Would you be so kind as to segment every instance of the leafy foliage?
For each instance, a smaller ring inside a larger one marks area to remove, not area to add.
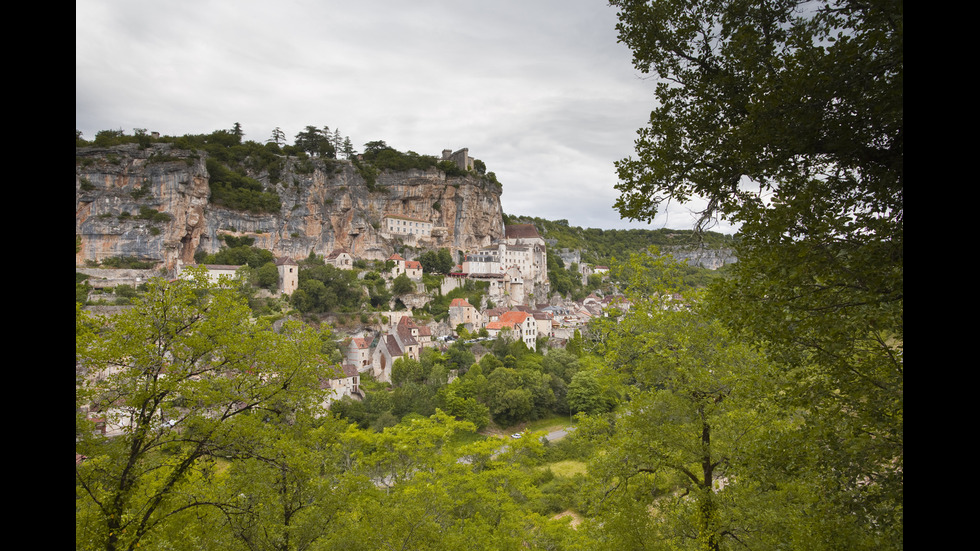
[[[423,252],[419,257],[418,260],[422,266],[424,272],[428,274],[448,274],[452,272],[456,264],[449,249],[443,248],[437,251],[431,250]]]
[[[414,292],[416,288],[415,283],[403,272],[392,281],[392,293],[395,295],[403,295]]]
[[[217,253],[207,254],[201,253],[196,257],[196,261],[201,264],[212,264],[238,266],[247,265],[252,268],[258,268],[270,263],[274,263],[274,256],[271,251],[241,244],[248,241],[241,241],[231,236],[225,236],[225,242],[230,246],[220,249]]]
[[[244,210],[257,213],[277,213],[280,209],[282,204],[277,193],[265,191],[263,184],[239,172],[232,171],[220,163],[217,159],[209,158],[206,162],[210,178],[211,202],[236,210]]]
[[[338,269],[331,265],[324,264],[322,260],[317,261],[305,261],[299,272],[299,284],[297,290],[291,295],[291,302],[300,312],[309,313],[357,312],[366,297],[354,271]]]
[[[849,542],[821,543],[824,547],[901,547],[903,519],[903,218],[903,3],[814,0],[801,9],[797,3],[685,2],[668,0],[652,2],[612,1],[620,10],[619,38],[633,50],[635,67],[661,78],[649,127],[639,130],[636,157],[619,161],[618,209],[625,217],[649,221],[664,201],[705,197],[704,223],[719,214],[741,224],[741,236],[731,280],[721,283],[711,297],[712,310],[741,340],[761,342],[771,359],[787,367],[777,393],[780,409],[807,411],[800,429],[807,439],[807,483],[828,518],[844,520],[832,530]]]
[[[315,126],[309,125],[305,129],[296,135],[294,144],[296,148],[310,155],[328,158],[336,158],[336,149],[331,142],[332,136],[327,128],[321,130]]]
[[[213,466],[216,457],[246,453],[261,428],[260,418],[293,416],[316,406],[311,400],[321,368],[318,359],[319,337],[307,328],[292,323],[277,334],[261,323],[242,323],[250,318],[247,306],[235,290],[210,285],[204,270],[196,271],[193,279],[170,282],[155,280],[134,307],[109,319],[89,317],[76,310],[76,362],[85,372],[76,389],[76,404],[93,404],[108,428],[121,430],[121,435],[108,438],[95,431],[89,418],[76,418],[77,450],[89,458],[76,466],[76,543],[78,548],[101,547],[107,549],[134,548],[173,522],[175,512],[201,505],[192,491]]]
[[[434,156],[423,155],[410,151],[406,153],[401,152],[390,146],[383,141],[378,140],[364,144],[365,149],[362,155],[363,160],[379,170],[403,171],[413,169],[424,170],[436,166],[436,160]]]
[[[110,257],[102,260],[99,265],[106,268],[125,269],[150,269],[154,268],[158,265],[158,261],[141,260],[134,257]]]

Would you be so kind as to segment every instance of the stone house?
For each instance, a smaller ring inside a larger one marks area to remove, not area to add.
[[[358,368],[354,365],[346,362],[339,366],[335,366],[338,372],[331,377],[320,381],[320,388],[324,393],[322,402],[328,409],[332,402],[340,399],[346,396],[360,395],[359,382],[360,374]]]
[[[409,316],[405,316],[400,319],[396,327],[396,332],[399,337],[399,341],[405,348],[405,343],[409,343],[409,339],[413,339],[417,344],[419,355],[422,349],[431,343],[431,331],[429,327],[418,325],[413,318]]]
[[[407,346],[403,346],[396,333],[382,335],[374,352],[372,360],[372,373],[376,380],[389,383],[391,382],[391,368],[395,360],[403,357],[418,360],[418,343],[413,339],[408,341]]]
[[[222,277],[229,279],[236,279],[238,276],[238,270],[244,266],[238,265],[203,265],[207,271],[207,278],[213,283],[218,283]],[[186,269],[199,266],[200,265],[180,265],[179,270],[178,277],[183,278],[188,278],[188,273]]]
[[[525,280],[531,287],[548,284],[547,275],[547,260],[546,243],[537,231],[533,224],[514,224],[505,226],[505,242],[509,248],[514,250],[514,259],[520,261],[519,267]]]
[[[479,311],[464,298],[456,298],[451,301],[448,312],[449,327],[454,330],[461,323],[470,331],[478,329],[482,326],[482,317]]]
[[[512,310],[501,315],[498,321],[487,323],[487,332],[494,336],[505,328],[511,329],[513,337],[521,339],[530,350],[536,350],[536,342],[538,334],[538,326],[534,316],[527,312],[522,311]]]
[[[394,263],[390,273],[391,277],[394,278],[406,272],[406,265],[405,267],[406,260],[398,254],[394,252],[387,260]]]
[[[324,259],[326,263],[330,264],[339,269],[349,270],[353,268],[353,259],[352,255],[342,248],[335,249],[328,255]]]
[[[535,311],[530,313],[535,321],[537,328],[537,335],[546,336],[553,336],[553,330],[555,323],[554,316],[549,312],[539,311]]]
[[[526,304],[531,293],[539,292],[543,297],[548,285],[547,272],[547,254],[544,240],[538,233],[533,224],[517,224],[505,226],[505,237],[490,247],[471,252],[464,257],[460,270],[469,278],[486,280],[490,281],[490,297],[494,300],[505,300],[511,305]]]
[[[347,346],[346,353],[347,363],[357,366],[358,370],[362,372],[371,368],[371,340],[364,338],[352,338]]]
[[[443,149],[441,160],[447,160],[453,162],[462,170],[474,170],[475,163],[473,158],[469,157],[468,152],[468,148],[463,148],[454,152],[450,149]]]
[[[415,280],[419,280],[422,278],[423,272],[422,266],[420,262],[416,261],[406,260],[404,268],[406,275],[411,279]]]

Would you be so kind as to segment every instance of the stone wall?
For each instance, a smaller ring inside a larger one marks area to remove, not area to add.
[[[114,287],[120,285],[129,285],[134,287],[147,282],[154,277],[163,277],[159,270],[117,269],[108,269],[76,268],[76,273],[82,273],[89,276],[87,281],[91,287],[98,289]]]

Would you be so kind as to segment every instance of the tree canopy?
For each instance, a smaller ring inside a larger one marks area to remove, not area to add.
[[[709,200],[705,215],[720,214],[748,223],[762,216],[772,223],[784,218],[774,231],[786,231],[790,225],[813,232],[802,212],[804,206],[826,222],[850,213],[853,227],[884,231],[874,235],[891,237],[887,230],[901,223],[903,170],[903,6],[902,1],[855,2],[844,0],[783,1],[758,3],[735,0],[708,2],[612,0],[619,11],[619,39],[631,48],[636,69],[657,76],[656,96],[659,104],[651,114],[649,127],[639,130],[637,157],[619,162],[621,196],[616,206],[625,217],[651,220],[662,201],[702,196]]]
[[[204,500],[193,490],[218,458],[248,455],[252,445],[260,440],[263,422],[315,413],[319,377],[326,374],[319,358],[320,339],[314,330],[299,324],[288,324],[279,333],[251,318],[247,304],[237,290],[209,282],[205,271],[197,268],[193,278],[166,282],[156,279],[134,307],[111,318],[93,318],[76,309],[76,363],[82,371],[76,391],[77,405],[93,404],[106,428],[107,436],[94,429],[92,418],[81,415],[76,421],[77,450],[88,459],[76,465],[76,539],[79,548],[134,549],[145,539],[168,528],[180,511],[200,506]]]
[[[705,2],[612,0],[619,11],[619,38],[632,49],[636,68],[657,78],[657,106],[636,141],[636,157],[617,162],[620,180],[617,206],[624,217],[650,221],[665,202],[705,198],[702,224],[719,215],[742,224],[732,279],[718,286],[710,299],[715,314],[743,337],[763,343],[769,357],[787,367],[780,406],[806,408],[805,432],[818,449],[813,476],[831,482],[825,501],[864,523],[865,531],[893,544],[901,541],[903,481],[903,2],[895,1],[816,0],[805,2],[748,2],[729,0]]]

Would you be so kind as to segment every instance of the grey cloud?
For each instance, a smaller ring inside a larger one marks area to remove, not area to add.
[[[638,79],[630,64],[630,52],[615,40],[615,9],[594,0],[500,0],[493,2],[453,2],[448,0],[335,2],[303,1],[270,2],[249,0],[148,3],[119,0],[78,0],[76,7],[76,127],[89,139],[101,129],[142,127],[172,135],[209,132],[241,122],[249,140],[265,141],[277,126],[291,138],[308,124],[338,128],[358,146],[379,138],[401,150],[436,155],[444,148],[467,148],[504,182],[503,205],[508,213],[567,219],[574,225],[609,228],[649,226],[620,220],[612,205],[616,198],[614,161],[630,155],[636,129],[644,125],[652,105],[652,83]],[[683,215],[670,215],[669,227],[691,227]]]

